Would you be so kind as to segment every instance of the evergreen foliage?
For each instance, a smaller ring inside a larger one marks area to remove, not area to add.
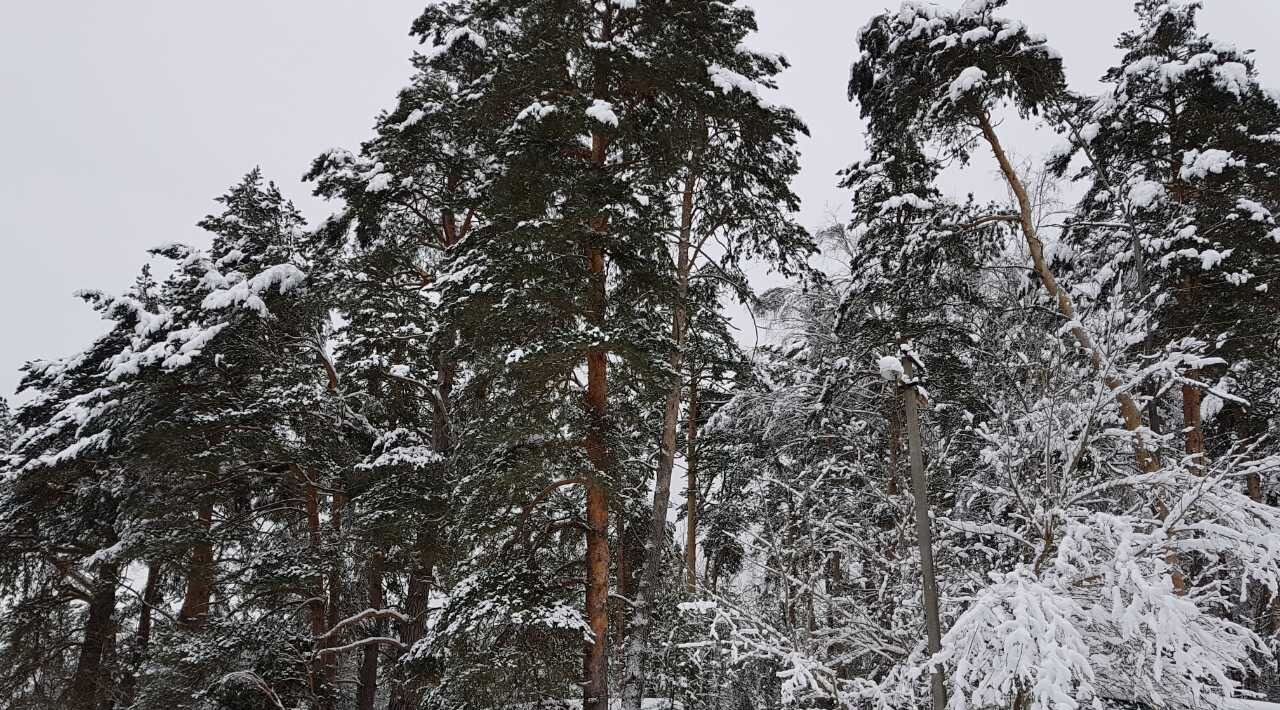
[[[201,222],[208,245],[163,244],[122,293],[81,292],[107,328],[71,356],[27,363],[15,410],[0,402],[0,696],[15,710],[383,710],[538,708],[909,710],[944,700],[948,709],[1235,708],[1238,698],[1280,698],[1280,525],[1277,432],[1277,312],[1280,107],[1248,55],[1201,32],[1194,0],[1141,0],[1099,97],[1072,91],[1049,40],[1004,13],[1006,0],[968,0],[954,7],[910,0],[862,28],[847,90],[866,122],[866,157],[839,174],[850,216],[811,235],[796,222],[801,117],[773,100],[787,59],[751,49],[756,16],[743,2],[687,0],[439,0],[414,21],[413,75],[361,146],[318,154],[305,177],[334,214],[315,226],[256,168],[228,190]],[[967,167],[978,149],[994,154],[1010,200],[949,199],[943,173]],[[1002,121],[1031,121],[1060,132],[1065,144],[1039,167],[1014,166]],[[734,307],[768,325],[762,343],[734,329]],[[1071,197],[1065,219],[1047,218],[1059,193]],[[757,292],[762,268],[784,284]]]

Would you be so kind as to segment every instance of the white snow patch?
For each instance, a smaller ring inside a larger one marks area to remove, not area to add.
[[[414,109],[406,118],[405,120],[398,124],[398,128],[402,130],[414,125],[422,120],[425,116],[425,112],[420,109]]]
[[[384,191],[390,188],[392,181],[392,176],[388,173],[378,173],[370,179],[366,187],[366,192],[373,193]]]
[[[1245,165],[1244,161],[1236,158],[1231,152],[1218,149],[1210,149],[1203,151],[1195,150],[1187,151],[1184,155],[1180,176],[1185,180],[1203,179],[1210,174],[1221,174],[1231,167],[1240,167]]]
[[[1130,189],[1129,198],[1132,205],[1139,209],[1150,209],[1162,200],[1166,194],[1166,190],[1160,182],[1146,180],[1137,183]]]
[[[968,93],[986,83],[987,73],[976,66],[971,66],[961,71],[959,77],[950,84],[949,91],[950,99],[954,102],[958,102]]]
[[[617,127],[619,124],[619,119],[611,103],[600,99],[595,99],[590,107],[586,108],[586,115],[595,121],[608,126]]]
[[[894,382],[899,381],[903,378],[905,371],[903,364],[899,358],[891,356],[883,356],[878,361],[879,373],[883,379]]]

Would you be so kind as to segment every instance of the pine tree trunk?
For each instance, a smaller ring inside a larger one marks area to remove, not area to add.
[[[941,630],[938,595],[934,566],[930,509],[926,475],[924,469],[919,414],[919,392],[913,381],[913,360],[910,355],[903,358],[904,376],[907,384],[904,388],[905,412],[905,422],[907,430],[913,492],[915,500],[915,513],[918,551],[921,562],[922,582],[925,611],[928,649],[931,657],[940,651]],[[945,682],[942,671],[939,667],[931,673],[931,694],[934,710],[944,710],[947,702]]]
[[[606,435],[608,399],[607,382],[607,357],[604,349],[592,348],[587,355],[587,384],[586,403],[590,421],[586,439],[586,453],[594,469],[594,474],[588,485],[586,515],[588,529],[586,561],[587,583],[585,604],[587,620],[593,636],[584,653],[584,710],[608,710],[607,654],[608,642],[609,545],[609,504],[604,482],[609,468],[609,456]],[[598,327],[603,325],[605,290],[604,252],[600,247],[592,247],[587,250],[591,277],[590,294],[591,322]],[[640,613],[636,614],[636,625],[641,624]]]
[[[1019,207],[1019,222],[1032,259],[1034,269],[1049,296],[1055,300],[1059,311],[1069,324],[1070,331],[1077,342],[1089,355],[1092,366],[1101,374],[1104,384],[1112,391],[1121,411],[1126,429],[1134,434],[1135,453],[1139,469],[1144,472],[1155,472],[1159,467],[1159,461],[1147,447],[1141,434],[1143,424],[1142,413],[1134,399],[1123,388],[1124,383],[1108,369],[1106,359],[1088,332],[1078,320],[1074,305],[1068,293],[1058,285],[1044,255],[1043,245],[1035,227],[1033,209],[1027,190],[1004,150],[986,112],[982,111],[975,116],[1008,184],[1016,197]]]
[[[606,433],[608,410],[607,354],[603,348],[593,347],[587,353],[587,388],[585,403],[590,422],[586,437],[586,454],[594,470],[587,487],[586,521],[588,526],[586,561],[587,582],[585,599],[586,615],[593,638],[586,645],[584,656],[584,710],[608,710],[608,665],[609,521],[608,495],[605,488],[610,462]],[[600,244],[589,243],[585,251],[589,276],[587,321],[594,327],[603,330],[607,298],[605,254]],[[607,136],[597,133],[592,138],[592,164],[597,169],[604,169],[608,144]],[[608,231],[607,217],[600,216],[592,221],[592,231],[597,238]],[[637,613],[635,622],[638,626],[643,622],[642,611]]]
[[[419,552],[415,567],[410,574],[404,612],[409,621],[401,623],[399,636],[404,651],[411,649],[425,634],[429,600],[434,578],[436,534],[434,530],[425,530],[419,536],[431,540],[419,542]],[[418,710],[424,686],[422,681],[405,668],[397,668],[397,678],[388,710]]]
[[[341,609],[342,601],[341,597],[343,574],[340,540],[342,532],[343,515],[346,503],[345,496],[336,493],[332,499],[330,526],[333,537],[333,541],[328,579],[328,597],[326,607],[326,632],[335,627],[342,618]],[[326,686],[332,689],[336,689],[338,670],[339,654],[326,654],[325,680]]]
[[[1183,410],[1183,424],[1185,432],[1185,451],[1189,459],[1190,470],[1199,474],[1204,474],[1207,466],[1205,443],[1201,414],[1202,406],[1202,392],[1200,387],[1190,384],[1184,384],[1182,388]],[[1185,374],[1190,379],[1199,381],[1200,374],[1197,370]]]
[[[1247,478],[1247,494],[1252,501],[1260,503],[1264,502],[1261,474],[1255,472],[1249,474]]]
[[[186,590],[178,618],[179,623],[185,628],[192,631],[202,630],[207,624],[214,577],[214,566],[213,547],[210,538],[213,508],[212,503],[206,502],[201,504],[198,514],[198,521],[201,532],[201,536],[192,549],[186,584]]]
[[[104,662],[114,642],[114,617],[119,568],[115,563],[102,565],[96,580],[96,585],[88,606],[83,640],[75,671],[63,700],[65,710],[102,710],[111,692],[111,676]]]
[[[603,347],[591,347],[587,353],[587,389],[584,402],[589,421],[584,450],[594,470],[588,481],[586,497],[586,578],[585,611],[592,638],[586,645],[584,653],[584,695],[583,710],[609,710],[608,663],[608,605],[610,562],[609,541],[609,504],[606,486],[611,465],[607,436],[608,404],[608,385],[607,352]],[[588,272],[586,321],[590,326],[603,333],[606,323],[607,289],[606,259],[602,241],[609,231],[608,216],[601,214],[591,220],[589,237],[584,249]],[[608,101],[612,72],[609,51],[602,49],[596,51],[592,92],[594,99]],[[593,170],[603,172],[606,168],[610,138],[597,130],[591,137],[590,163]],[[600,35],[596,38],[603,46],[613,41],[613,8],[606,4],[601,15]]]
[[[124,678],[120,695],[122,708],[130,708],[136,699],[140,670],[147,657],[153,622],[153,609],[162,602],[161,583],[161,569],[158,563],[148,563],[148,571],[142,597],[133,650],[131,655],[129,672]]]
[[[411,570],[403,610],[409,621],[399,624],[399,636],[402,646],[401,656],[425,636],[430,596],[434,583],[439,546],[442,532],[436,522],[428,522],[419,533],[415,546],[415,564]],[[432,449],[442,457],[448,456],[452,443],[452,437],[449,407],[456,375],[456,366],[446,351],[436,355],[437,384],[433,399]],[[425,687],[423,679],[414,677],[412,670],[397,667],[388,710],[418,710]],[[465,235],[466,230],[450,226],[455,222],[452,212],[445,212],[445,248],[450,247]]]
[[[304,472],[297,468],[302,485],[309,545],[314,565],[318,564],[322,554],[322,543],[319,498],[319,491],[314,483],[306,479]],[[311,634],[313,638],[321,638],[328,630],[326,607],[325,580],[322,574],[317,573],[310,578],[307,588],[310,595],[306,603]],[[327,681],[327,662],[325,656],[317,656],[312,659],[310,671],[310,686],[318,708],[325,710],[333,708],[332,689]]]
[[[364,647],[359,673],[358,710],[375,710],[378,686],[379,663],[381,650],[377,643]],[[385,608],[385,597],[383,587],[384,554],[380,549],[372,554],[367,572],[367,592],[369,608],[380,609]],[[380,619],[375,622],[374,636],[384,636],[385,622]]]
[[[683,356],[687,331],[687,297],[691,261],[692,231],[698,158],[695,154],[688,171],[682,195],[681,219],[677,249],[677,301],[673,310],[672,331],[673,348],[669,356],[669,367],[676,376],[665,402],[660,456],[656,470],[652,512],[634,607],[633,623],[626,651],[626,662],[622,692],[622,710],[640,710],[645,690],[645,666],[650,637],[653,599],[658,585],[666,544],[666,529],[671,487],[671,480],[676,452],[682,387]]]
[[[686,572],[686,590],[692,594],[697,590],[697,576],[699,503],[698,456],[697,443],[699,408],[698,389],[698,376],[695,372],[691,377],[689,394],[688,419],[686,433],[686,452],[687,474],[686,499],[687,517],[685,554]]]

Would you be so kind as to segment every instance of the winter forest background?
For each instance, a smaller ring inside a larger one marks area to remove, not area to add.
[[[1276,59],[1236,41],[1267,37],[1277,10],[1265,2],[1111,2],[1097,16],[1039,23],[1046,6],[991,0],[867,7],[671,0],[442,0],[411,10],[412,64],[372,101],[373,128],[338,149],[316,145],[277,182],[250,160],[217,198],[190,214],[199,230],[165,235],[167,175],[127,213],[129,238],[94,244],[42,282],[86,269],[77,294],[105,326],[49,328],[62,306],[26,290],[5,299],[5,356],[23,359],[17,393],[0,422],[0,703],[13,708],[625,708],[1237,708],[1280,697],[1280,337],[1273,280],[1280,274],[1280,95],[1268,89]],[[53,136],[14,148],[23,175],[6,180],[6,269],[44,251],[34,235],[57,224],[122,231],[97,190],[47,196],[64,160],[91,180],[80,144],[126,114],[127,97],[105,95],[93,111],[51,113],[36,84],[66,79],[64,62],[4,80],[32,103],[8,135]],[[346,82],[327,80],[319,107],[263,129],[272,142],[349,105]],[[847,113],[812,135],[790,96],[829,96]],[[165,26],[167,39],[271,35],[209,19]],[[105,285],[93,254],[137,240],[131,276]],[[770,25],[809,23],[796,65],[769,46]],[[105,148],[114,161],[149,164],[158,145],[136,136]],[[201,99],[237,104],[234,72]],[[351,79],[352,92],[382,86],[382,74]],[[325,37],[336,57],[353,50],[341,37]]]

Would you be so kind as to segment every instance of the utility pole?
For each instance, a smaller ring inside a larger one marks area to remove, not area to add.
[[[908,433],[909,454],[915,509],[917,541],[921,564],[923,593],[927,634],[928,650],[931,657],[939,653],[941,639],[939,606],[932,547],[931,522],[926,475],[924,470],[919,415],[920,401],[919,382],[913,377],[917,363],[909,341],[901,344],[902,388],[905,404],[905,422]],[[934,710],[944,710],[947,703],[945,681],[941,668],[934,668],[931,674],[931,693]]]

